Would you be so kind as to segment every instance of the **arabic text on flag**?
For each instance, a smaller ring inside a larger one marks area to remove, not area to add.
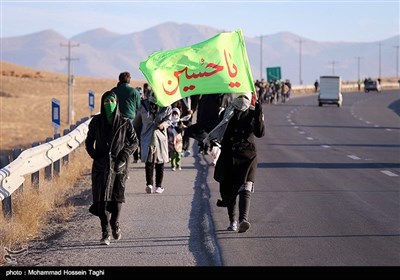
[[[221,33],[203,42],[183,48],[156,52],[149,56],[147,60],[141,62],[139,68],[142,72],[151,86],[157,98],[157,103],[161,106],[166,106],[184,97],[203,94],[255,92],[254,84],[249,63],[242,33],[240,29],[234,32]]]

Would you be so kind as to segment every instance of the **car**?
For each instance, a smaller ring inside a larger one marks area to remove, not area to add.
[[[381,91],[381,87],[379,81],[375,80],[366,80],[364,86],[364,90],[365,92],[374,91],[380,92]]]

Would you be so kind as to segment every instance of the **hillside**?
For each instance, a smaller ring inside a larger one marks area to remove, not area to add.
[[[42,70],[5,62],[0,62],[1,75],[0,80],[1,87],[0,94],[0,154],[7,154],[11,149],[20,147],[24,149],[30,148],[32,143],[36,141],[45,142],[45,138],[54,136],[54,129],[52,125],[51,112],[51,106],[52,98],[56,98],[60,101],[61,113],[61,125],[57,132],[62,134],[64,129],[70,128],[67,122],[68,108],[68,99],[67,74],[61,74],[43,71]],[[102,94],[116,85],[118,79],[105,79],[80,76],[76,76],[73,91],[74,123],[82,118],[90,116],[90,110],[88,104],[88,94],[89,90],[93,90],[95,94],[95,109],[93,113],[99,112],[99,102]],[[142,85],[144,81],[132,81],[132,86]]]
[[[2,60],[18,64],[54,72],[67,73],[67,62],[59,60],[65,58],[68,53],[67,45],[69,40],[74,47],[71,48],[71,57],[78,60],[73,62],[73,72],[78,75],[97,77],[103,77],[109,79],[117,76],[122,69],[127,69],[137,79],[143,80],[144,76],[139,69],[139,64],[155,51],[176,49],[202,42],[222,32],[214,27],[172,22],[165,22],[142,31],[136,32],[129,32],[129,27],[121,34],[111,32],[103,28],[98,28],[81,33],[69,38],[52,29],[43,30],[36,33],[13,37],[0,38],[0,42],[2,46]],[[317,77],[334,73],[341,76],[344,81],[363,79],[367,77],[377,78],[377,76],[388,77],[396,75],[396,53],[393,47],[399,44],[399,35],[377,42],[325,42],[303,37],[291,32],[280,32],[273,34],[267,34],[268,27],[262,40],[258,37],[249,37],[243,34],[250,67],[254,80],[266,76],[265,67],[281,67],[282,79],[290,79],[293,85],[299,84],[312,85]],[[299,38],[305,43],[301,45],[301,68],[299,61]],[[383,44],[378,60],[378,43]],[[362,58],[359,62],[359,68],[357,57]],[[299,80],[301,75],[302,84]]]

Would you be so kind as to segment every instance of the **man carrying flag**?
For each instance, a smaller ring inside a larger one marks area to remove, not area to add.
[[[168,50],[156,52],[149,56],[147,60],[141,62],[139,68],[142,72],[153,89],[157,98],[158,105],[163,106],[169,105],[178,100],[191,95],[227,93],[255,92],[254,84],[247,56],[244,40],[240,29],[236,31],[228,33],[221,33],[207,40],[194,45],[178,49]]]

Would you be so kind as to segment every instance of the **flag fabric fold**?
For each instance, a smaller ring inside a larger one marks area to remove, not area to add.
[[[147,60],[141,62],[139,68],[154,91],[158,105],[163,106],[169,105],[182,98],[193,95],[225,93],[255,92],[254,84],[243,37],[241,29],[239,29],[233,32],[220,33],[205,41],[186,47],[177,49],[160,51],[150,55]]]

